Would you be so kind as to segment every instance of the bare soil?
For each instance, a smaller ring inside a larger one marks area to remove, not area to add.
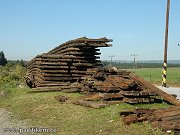
[[[1,124],[0,129],[0,135],[12,135],[10,134],[14,135],[12,134],[19,135],[20,133],[20,129],[22,129],[26,128],[26,122],[18,120],[14,118],[12,113],[2,108],[0,108],[0,126]]]

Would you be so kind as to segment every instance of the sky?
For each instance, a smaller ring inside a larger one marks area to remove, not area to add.
[[[97,38],[106,37],[113,40],[113,46],[108,48],[101,48],[101,60],[109,60],[111,55],[114,55],[113,60],[132,60],[133,58],[130,54],[138,54],[137,60],[163,60],[165,29],[165,21],[167,0],[0,0],[0,51],[3,51],[7,59],[12,60],[29,60],[39,54],[47,52],[62,43],[73,39],[85,36],[89,38]],[[179,60],[180,58],[180,39],[180,0],[171,0],[169,24],[168,60]]]

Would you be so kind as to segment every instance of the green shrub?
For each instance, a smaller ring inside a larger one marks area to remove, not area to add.
[[[13,73],[11,74],[10,74],[9,78],[10,82],[11,80],[15,81],[19,81],[21,78],[17,73]]]
[[[26,68],[18,62],[11,62],[6,65],[7,66],[0,67],[0,88],[3,89],[9,88],[13,88],[17,86],[17,84],[23,83],[24,81],[24,77],[26,73]]]

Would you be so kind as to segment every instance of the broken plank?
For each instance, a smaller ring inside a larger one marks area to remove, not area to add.
[[[98,109],[99,108],[103,108],[110,105],[107,105],[109,104],[95,102],[91,101],[77,100],[73,100],[75,101],[70,102],[77,105],[80,105],[93,108]]]
[[[175,105],[180,106],[180,101],[179,101],[174,97],[172,95],[168,94],[162,90],[158,88],[149,82],[144,80],[144,79],[132,73],[129,74],[130,78],[131,78],[142,85],[143,86],[149,89],[149,91],[153,92],[164,98],[164,100],[168,101],[170,103]]]
[[[97,93],[89,95],[88,95],[82,98],[83,100],[90,101],[102,100],[106,100],[117,99],[121,100],[125,97],[121,94],[119,93]]]

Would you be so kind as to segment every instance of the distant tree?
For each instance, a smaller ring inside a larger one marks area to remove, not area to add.
[[[23,60],[21,59],[19,62],[19,64],[23,67],[25,67],[25,64]]]
[[[3,51],[1,51],[0,54],[0,65],[5,66],[7,63],[7,59],[6,59]]]

